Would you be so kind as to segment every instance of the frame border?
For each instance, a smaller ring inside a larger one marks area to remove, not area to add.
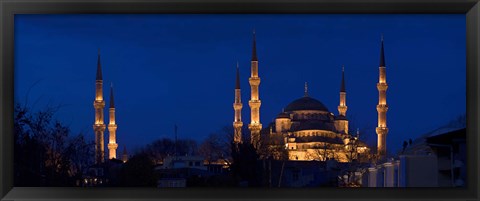
[[[261,0],[257,1],[249,0],[241,2],[236,0],[125,0],[40,0],[0,0],[0,59],[1,63],[0,86],[0,197],[4,200],[84,200],[88,199],[101,200],[121,199],[136,200],[189,200],[193,199],[202,200],[220,199],[225,200],[296,200],[300,199],[315,200],[406,200],[478,200],[479,178],[478,168],[480,163],[479,156],[479,106],[480,24],[480,0],[438,0],[434,2],[427,0],[316,0],[311,1],[303,0]],[[284,189],[216,188],[161,189],[153,188],[82,188],[74,187],[60,188],[38,187],[13,187],[13,160],[14,56],[14,14],[142,14],[165,13],[225,14],[230,13],[258,14],[262,13],[267,14],[321,13],[356,14],[420,14],[465,14],[466,24],[466,47],[467,71],[466,75],[467,107],[467,166],[467,188],[366,188]]]

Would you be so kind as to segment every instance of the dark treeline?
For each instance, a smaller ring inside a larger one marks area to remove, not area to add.
[[[209,135],[198,145],[196,141],[189,139],[178,139],[175,144],[175,140],[167,138],[162,138],[154,141],[137,150],[124,165],[119,176],[120,180],[114,185],[123,186],[155,186],[155,181],[163,177],[157,174],[154,169],[155,165],[162,163],[164,159],[175,155],[180,156],[202,156],[205,160],[207,165],[217,163],[226,163],[229,168],[226,174],[204,177],[200,177],[194,176],[187,178],[187,186],[220,187],[247,185],[252,187],[267,186],[265,166],[265,160],[272,160],[273,155],[267,154],[268,150],[264,153],[259,154],[255,148],[249,143],[250,139],[247,138],[243,139],[244,143],[236,145],[232,143],[233,133],[231,126],[225,126],[217,131]]]
[[[46,109],[34,112],[25,106],[16,103],[14,110],[14,186],[74,186],[77,179],[81,178],[83,172],[93,161],[92,156],[95,145],[91,142],[87,142],[82,134],[73,135],[68,127],[52,118],[58,107],[47,107]]]
[[[25,106],[16,103],[14,113],[14,170],[14,186],[81,186],[84,178],[91,178],[91,168],[103,167],[105,174],[103,178],[109,180],[101,186],[140,187],[155,187],[162,176],[155,171],[155,167],[162,164],[168,156],[200,156],[205,159],[205,165],[213,165],[224,164],[230,168],[221,174],[214,174],[207,177],[190,176],[187,180],[187,186],[208,186],[212,187],[243,186],[257,187],[262,186],[271,186],[269,175],[266,165],[276,158],[287,160],[286,153],[280,139],[270,138],[262,138],[262,142],[277,144],[279,146],[267,146],[263,143],[257,151],[249,142],[248,135],[244,135],[243,144],[232,144],[233,130],[232,126],[225,126],[215,132],[210,134],[200,143],[191,139],[177,139],[161,138],[139,148],[131,155],[126,163],[116,159],[109,160],[104,164],[94,165],[94,142],[85,140],[83,133],[72,133],[69,127],[54,118],[54,114],[60,108],[56,107],[48,107],[42,110],[34,111]],[[245,129],[244,134],[249,132]]]
[[[168,156],[203,156],[207,162],[214,162],[220,160],[227,162],[227,163],[231,161],[231,138],[229,133],[232,129],[226,126],[216,132],[209,134],[200,144],[196,141],[189,138],[176,140],[168,138],[161,138],[150,143],[136,150],[135,155],[144,154],[150,157],[154,163],[160,163]]]
[[[94,162],[94,142],[86,140],[83,133],[73,133],[68,126],[53,117],[60,107],[49,107],[39,110],[34,110],[24,105],[17,103],[14,109],[14,186],[77,186],[89,172],[91,167],[95,167]],[[158,139],[140,148],[130,156],[128,161],[121,165],[103,165],[106,170],[106,175],[109,180],[108,186],[155,186],[159,176],[155,174],[154,167],[162,162],[166,157],[175,155],[180,156],[202,156],[208,164],[222,162],[228,164],[231,168],[227,178],[215,178],[201,181],[197,178],[189,179],[189,184],[201,186],[223,186],[227,184],[222,180],[227,180],[229,185],[234,185],[231,181],[242,181],[247,180],[251,183],[259,183],[254,181],[258,177],[256,164],[258,157],[253,148],[246,146],[235,149],[232,143],[233,129],[228,125],[207,136],[201,143],[191,139],[181,139],[175,140],[167,138]],[[116,164],[110,160],[106,164]],[[117,164],[122,164],[116,159]]]
[[[136,154],[145,154],[151,158],[155,163],[159,163],[163,161],[167,156],[171,156],[176,155],[181,156],[190,155],[194,155],[198,154],[198,146],[196,141],[189,139],[178,139],[177,141],[167,138],[163,138],[156,140],[151,143],[146,145],[139,150]]]
[[[187,186],[219,186],[223,187],[230,186],[268,186],[265,168],[265,162],[273,159],[272,150],[264,148],[257,150],[249,142],[248,135],[243,139],[244,143],[236,145],[232,143],[234,129],[230,126],[225,126],[215,132],[210,134],[200,143],[191,139],[181,139],[175,140],[167,138],[158,139],[140,148],[130,156],[126,163],[116,159],[107,160],[105,164],[94,165],[94,142],[85,140],[83,133],[72,133],[69,127],[54,118],[55,113],[60,107],[47,107],[42,110],[34,111],[27,107],[16,103],[14,110],[14,186],[81,186],[83,180],[91,175],[91,168],[104,168],[105,172],[104,178],[109,180],[102,186],[112,186],[137,187],[142,186],[155,187],[161,176],[155,172],[155,167],[163,163],[164,159],[170,156],[200,156],[205,159],[206,165],[213,165],[224,164],[229,167],[226,172],[206,177],[192,177],[187,179]],[[277,141],[279,139],[262,139],[266,142]],[[284,146],[273,147],[278,149]]]

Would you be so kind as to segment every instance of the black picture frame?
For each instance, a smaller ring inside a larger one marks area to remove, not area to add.
[[[130,200],[185,200],[189,199],[206,200],[218,199],[224,200],[344,200],[478,200],[479,162],[479,110],[480,24],[480,5],[479,0],[438,0],[434,2],[427,0],[315,0],[310,1],[302,0],[260,0],[256,1],[214,0],[98,0],[39,0],[0,0],[0,42],[1,46],[0,53],[1,68],[0,77],[1,83],[0,94],[1,112],[0,121],[0,197],[4,200],[107,200],[115,199]],[[132,13],[258,13],[302,13],[401,14],[425,13],[436,14],[462,13],[466,15],[466,53],[467,118],[467,151],[468,178],[466,188],[341,188],[309,189],[252,189],[248,188],[224,189],[191,188],[185,189],[129,188],[80,188],[76,187],[62,188],[32,187],[13,187],[13,145],[14,71],[14,14],[99,14],[101,13],[115,14]]]

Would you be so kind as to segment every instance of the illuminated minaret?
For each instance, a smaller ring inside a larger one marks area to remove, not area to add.
[[[344,66],[342,66],[342,77],[340,91],[340,99],[338,108],[339,114],[336,118],[335,122],[335,126],[337,130],[338,131],[345,134],[348,134],[349,127],[348,125],[348,121],[346,117],[347,106],[346,105],[346,98],[345,81],[344,70]]]
[[[95,111],[95,121],[93,126],[95,137],[95,162],[98,164],[103,163],[105,158],[104,149],[104,133],[106,126],[104,123],[104,111],[105,103],[103,99],[103,82],[101,65],[100,56],[100,49],[98,52],[97,68],[96,81],[96,93],[94,103],[93,103]]]
[[[125,164],[128,160],[128,156],[126,147],[124,144],[124,149],[122,157],[122,160]]]
[[[109,141],[108,145],[109,153],[109,159],[115,158],[116,160],[116,150],[118,146],[118,145],[116,142],[116,134],[117,126],[115,122],[115,109],[114,102],[113,85],[111,85],[110,96],[109,118],[109,123],[108,127],[109,135]]]
[[[346,94],[345,85],[344,70],[344,66],[342,66],[342,76],[340,92],[340,100],[338,108],[339,114],[339,115],[344,116],[346,116],[347,107],[346,104]]]
[[[241,100],[240,78],[239,71],[239,66],[237,61],[236,81],[235,94],[235,98],[233,106],[235,113],[233,125],[234,129],[234,142],[237,143],[241,143],[242,141],[242,129],[243,123],[241,119],[241,111],[243,106]]]
[[[381,43],[380,61],[379,70],[379,81],[377,84],[377,88],[379,92],[379,102],[377,106],[378,118],[378,126],[376,129],[377,137],[377,152],[381,157],[385,156],[386,152],[386,138],[388,131],[386,115],[388,107],[386,100],[386,93],[388,86],[386,80],[386,68],[384,54],[384,47],[383,36],[382,34]]]
[[[251,135],[251,142],[256,148],[260,140],[260,130],[262,129],[262,125],[260,122],[260,110],[261,102],[259,98],[259,91],[260,79],[258,76],[258,62],[256,50],[256,44],[255,31],[253,31],[253,47],[252,51],[251,70],[251,76],[249,79],[249,83],[251,87],[251,99],[249,100],[249,104],[251,111],[251,121],[248,127],[250,131]]]

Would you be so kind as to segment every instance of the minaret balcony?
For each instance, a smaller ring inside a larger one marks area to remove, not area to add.
[[[388,110],[388,105],[384,104],[380,104],[382,105],[377,105],[377,106],[376,109],[377,107],[377,112],[387,112]]]
[[[237,128],[238,127],[242,127],[243,126],[243,122],[239,121],[235,121],[233,124],[233,126]]]
[[[117,149],[118,148],[118,144],[116,143],[109,143],[108,145],[108,149]]]
[[[259,86],[261,81],[260,82],[260,78],[258,77],[250,77],[249,80],[249,84],[252,86]]]
[[[250,108],[260,108],[261,104],[261,101],[259,100],[250,100],[249,103]]]
[[[95,131],[99,131],[103,132],[104,131],[106,127],[105,124],[94,124],[93,127]]]
[[[241,110],[243,108],[243,104],[241,103],[234,103],[233,106],[234,110]]]
[[[386,91],[388,88],[388,84],[386,83],[377,83],[377,89],[380,91]]]
[[[260,131],[262,128],[262,124],[258,123],[253,123],[248,125],[249,130],[255,130]]]
[[[387,127],[376,127],[376,133],[379,135],[387,135],[388,131],[389,131]]]
[[[95,109],[103,109],[105,106],[105,102],[102,100],[95,100],[93,104]]]

